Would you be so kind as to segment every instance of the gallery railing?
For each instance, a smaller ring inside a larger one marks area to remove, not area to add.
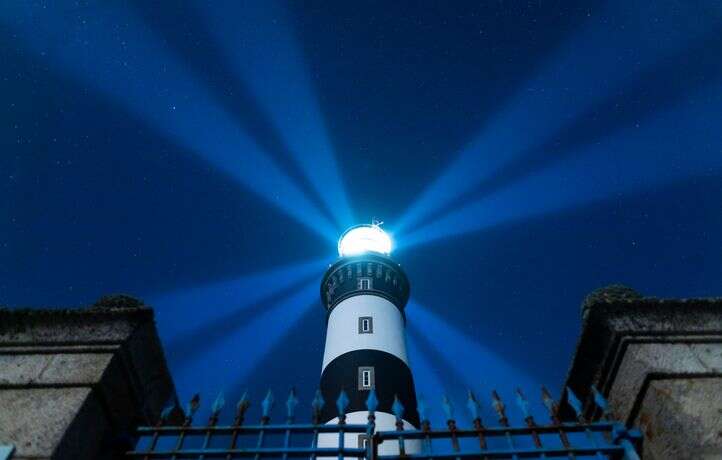
[[[375,416],[378,406],[375,391],[370,391],[366,404],[369,414],[366,424],[346,424],[347,395],[342,391],[335,403],[339,416],[338,423],[320,423],[320,412],[325,403],[318,391],[311,404],[312,414],[311,423],[296,423],[296,407],[300,404],[293,390],[286,401],[285,421],[271,424],[271,410],[274,405],[274,398],[270,390],[261,404],[260,423],[247,425],[243,421],[250,403],[245,394],[237,404],[233,423],[220,426],[219,418],[225,403],[222,394],[217,397],[211,408],[211,415],[206,425],[193,425],[193,419],[201,403],[197,395],[186,405],[183,423],[172,425],[168,423],[169,415],[179,408],[167,407],[157,425],[137,428],[137,447],[125,455],[129,458],[154,459],[229,459],[251,458],[255,460],[302,458],[314,460],[319,457],[342,460],[346,457],[374,460],[425,459],[431,460],[456,459],[520,459],[524,458],[609,459],[637,460],[641,435],[638,430],[625,428],[622,424],[611,420],[607,402],[597,390],[593,387],[594,403],[602,414],[600,420],[592,421],[583,419],[580,402],[569,388],[567,401],[577,414],[576,422],[561,422],[558,414],[559,406],[546,389],[542,388],[542,401],[549,415],[550,424],[539,424],[530,413],[528,401],[520,390],[516,390],[516,403],[524,419],[524,424],[517,426],[510,424],[504,403],[496,392],[492,392],[492,405],[498,417],[497,426],[486,426],[481,419],[481,404],[470,391],[465,405],[473,423],[467,429],[457,426],[453,404],[444,396],[441,403],[446,422],[444,429],[432,428],[429,418],[429,406],[421,399],[417,408],[421,422],[420,429],[405,430],[402,420],[405,407],[396,399],[391,410],[396,418],[396,431],[375,431]],[[319,435],[328,434],[339,437],[333,447],[319,447]],[[365,446],[348,446],[347,434],[365,435]],[[394,454],[379,454],[379,446],[384,442],[394,444]]]

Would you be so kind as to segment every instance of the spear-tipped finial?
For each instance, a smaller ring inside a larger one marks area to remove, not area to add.
[[[170,415],[175,408],[177,406],[174,404],[169,404],[164,407],[160,414],[160,421],[163,423],[167,422],[170,416]]]
[[[577,418],[581,421],[583,421],[582,405],[580,400],[577,398],[576,394],[572,391],[570,387],[567,386],[567,401],[574,411]]]
[[[397,421],[402,419],[405,411],[405,409],[403,405],[399,399],[397,395],[394,396],[394,401],[392,405],[392,411],[395,416],[397,419]]]
[[[529,403],[521,389],[517,388],[515,392],[516,394],[516,403],[523,415],[525,419],[530,418]]]
[[[610,418],[610,411],[608,402],[594,384],[591,388],[593,395],[594,401],[596,405],[601,411],[604,418]]]
[[[211,409],[212,415],[217,416],[219,416],[218,415],[225,405],[225,400],[223,392],[221,390],[217,396],[212,405]]]
[[[497,390],[492,390],[492,406],[498,415],[499,423],[503,426],[508,426],[508,419],[505,412],[506,407],[505,405],[496,391]]]
[[[472,421],[480,420],[480,405],[473,392],[469,388],[468,393],[467,401],[466,405],[469,411]]]
[[[269,389],[264,399],[261,404],[262,410],[262,417],[267,420],[270,416],[270,412],[275,402],[272,391]]]
[[[346,414],[346,410],[350,402],[345,390],[341,389],[339,396],[336,401],[336,406],[338,410],[339,417],[343,418]]]
[[[296,393],[295,388],[291,388],[288,398],[286,402],[287,413],[287,417],[289,421],[293,420],[295,416],[295,409],[299,402],[297,396],[296,398]]]
[[[186,415],[188,419],[192,418],[200,407],[200,396],[199,394],[195,394],[188,403],[186,407]]]

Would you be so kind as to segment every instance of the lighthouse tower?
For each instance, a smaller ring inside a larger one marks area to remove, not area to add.
[[[323,422],[334,423],[339,422],[335,403],[342,388],[348,396],[347,423],[366,423],[368,415],[365,403],[371,389],[375,390],[379,404],[375,414],[377,431],[396,430],[396,418],[393,414],[392,406],[396,397],[405,409],[402,418],[404,429],[419,428],[419,418],[416,409],[416,396],[405,343],[405,308],[409,295],[409,282],[402,268],[390,258],[392,239],[376,224],[354,226],[343,234],[338,245],[340,259],[328,268],[321,283],[321,298],[327,313],[327,329],[320,388],[326,403],[321,414]],[[360,435],[358,440],[346,439],[346,446],[363,445],[364,436]],[[393,445],[380,445],[380,452],[392,453]],[[324,440],[319,439],[319,444],[325,444]],[[337,442],[337,438],[327,442]]]

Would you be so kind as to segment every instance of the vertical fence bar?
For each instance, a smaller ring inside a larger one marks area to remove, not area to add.
[[[586,424],[583,414],[583,409],[582,405],[580,401],[573,392],[570,387],[567,387],[567,400],[569,404],[573,409],[576,415],[577,421],[581,424]],[[585,433],[593,448],[594,447],[598,447],[598,444],[595,438],[593,433],[586,427]],[[601,460],[605,460],[605,456],[599,451],[596,451],[596,457]]]
[[[477,432],[477,436],[479,441],[479,446],[481,451],[486,450],[486,442],[484,434],[484,429],[480,413],[480,405],[477,399],[471,390],[469,388],[467,398],[467,407],[471,415],[473,428]],[[482,458],[486,458],[486,456]]]
[[[374,437],[375,429],[375,412],[378,407],[378,400],[376,395],[375,388],[372,388],[365,402],[365,404],[369,414],[367,418],[366,441],[366,460],[375,460],[377,455],[377,444]]]
[[[405,410],[397,395],[394,395],[394,402],[392,406],[392,411],[394,414],[396,419],[395,422],[396,430],[402,433],[404,429],[403,420],[402,418]],[[399,452],[402,457],[406,455],[404,436],[401,434],[398,436]]]
[[[336,403],[339,415],[339,420],[338,424],[339,428],[338,435],[339,439],[338,446],[338,460],[343,460],[344,458],[343,451],[345,447],[345,432],[344,427],[346,423],[346,410],[350,402],[346,393],[342,388]]]
[[[549,413],[550,420],[554,426],[558,427],[558,432],[560,440],[565,449],[570,449],[571,447],[568,437],[565,431],[563,430],[561,420],[559,416],[559,406],[545,386],[541,386],[542,401],[543,403]],[[570,452],[569,455],[570,460],[575,460],[575,455]]]
[[[152,437],[148,448],[148,452],[152,452],[154,451],[160,436],[159,431],[156,429],[161,427],[168,419],[171,413],[175,407],[175,405],[168,405],[163,409],[157,422],[153,431]],[[144,460],[149,460],[150,456],[144,456]]]
[[[424,435],[422,442],[422,452],[425,452],[427,460],[433,460],[432,453],[432,444],[430,435],[431,427],[428,415],[429,415],[429,409],[424,400],[423,397],[419,397],[417,405],[417,410],[420,418],[421,430]]]
[[[502,427],[507,428],[509,427],[509,422],[505,412],[505,405],[499,396],[496,390],[492,390],[492,406],[497,413],[499,422]],[[513,438],[510,432],[508,430],[504,433],[511,450],[515,450],[515,446]],[[511,457],[515,460],[518,460],[518,456],[514,453]]]
[[[312,422],[314,426],[313,432],[313,436],[311,442],[311,449],[316,449],[317,448],[319,432],[318,427],[320,423],[321,415],[321,411],[325,403],[320,390],[317,390],[313,400],[311,404],[312,408]],[[315,452],[312,452],[308,460],[315,460],[316,456]]]
[[[457,433],[457,429],[456,422],[453,416],[454,414],[454,409],[453,405],[446,395],[442,395],[442,408],[446,416],[447,420],[447,426],[450,432],[450,436],[452,445],[452,450],[459,453],[460,449]],[[456,460],[460,460],[460,457],[456,456]]]
[[[177,460],[177,455],[176,453],[182,449],[185,436],[186,432],[185,428],[190,427],[192,423],[193,417],[200,406],[200,394],[195,394],[189,403],[187,407],[186,413],[186,417],[182,426],[182,429],[178,437],[171,460]]]
[[[222,391],[216,398],[212,406],[211,411],[211,416],[209,417],[208,426],[205,435],[202,449],[204,451],[210,447],[210,443],[212,435],[212,429],[218,423],[219,417],[220,412],[225,404],[225,400]],[[203,460],[206,456],[202,454],[199,456],[199,460]]]
[[[261,404],[262,410],[262,414],[258,436],[257,442],[256,449],[261,449],[263,445],[265,434],[266,429],[265,428],[268,424],[270,420],[270,412],[273,406],[275,401],[271,390],[269,389],[264,399]],[[261,456],[260,452],[257,452],[255,456],[255,460],[259,460]]]
[[[290,445],[291,433],[291,426],[295,419],[295,409],[298,404],[298,400],[296,396],[295,388],[291,388],[286,404],[287,414],[285,435],[284,436],[284,452],[282,456],[283,460],[288,460],[288,455],[287,451]]]
[[[241,427],[244,421],[246,411],[250,405],[250,403],[248,399],[247,392],[244,392],[238,402],[236,406],[236,414],[233,423],[232,428],[230,448],[232,450],[236,449]],[[232,454],[228,453],[225,460],[232,460]]]

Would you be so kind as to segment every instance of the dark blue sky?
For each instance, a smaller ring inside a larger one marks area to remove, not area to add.
[[[711,1],[631,2],[627,1],[433,2],[187,2],[58,2],[54,5],[12,0],[0,5],[0,187],[0,305],[57,307],[88,304],[104,293],[133,293],[156,307],[159,330],[182,398],[201,390],[208,399],[223,389],[230,400],[246,387],[257,397],[269,386],[281,393],[293,384],[310,400],[319,376],[325,324],[317,287],[325,267],[335,256],[335,238],[348,226],[381,217],[398,244],[394,256],[405,267],[413,286],[408,312],[411,357],[419,392],[434,400],[444,391],[461,399],[467,386],[486,396],[493,387],[508,396],[516,384],[535,394],[537,383],[559,390],[579,331],[579,303],[594,288],[621,281],[652,297],[719,296],[722,277],[722,32],[722,7]]]

